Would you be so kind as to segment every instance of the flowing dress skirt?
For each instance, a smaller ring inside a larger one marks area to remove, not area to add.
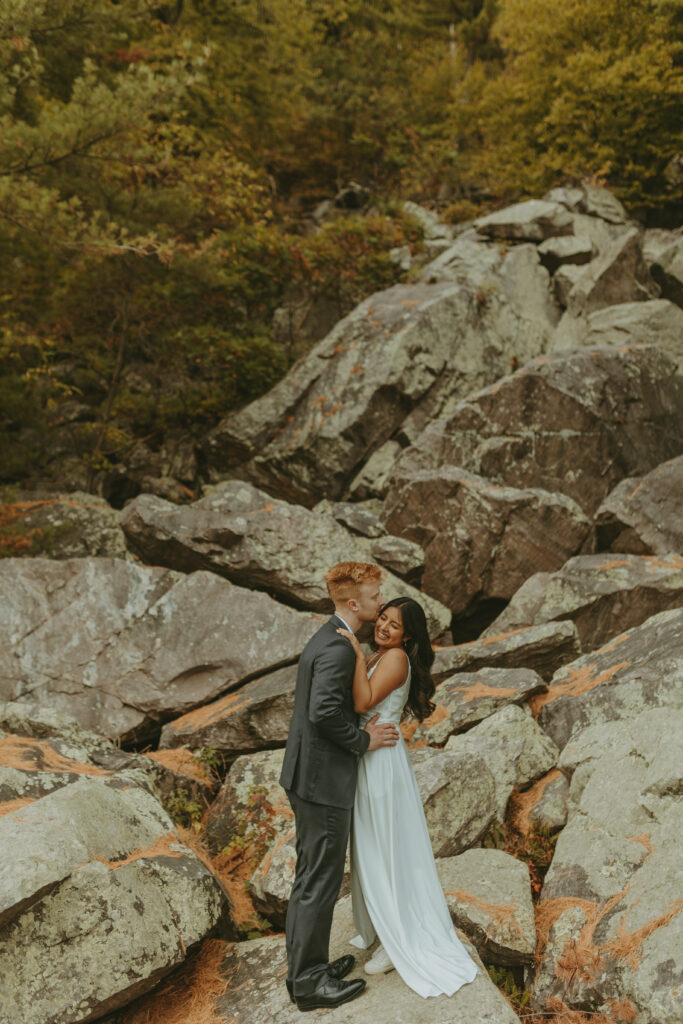
[[[456,935],[437,872],[419,791],[404,741],[401,737],[396,746],[382,748],[365,754],[360,761],[353,819],[351,848],[352,870],[352,897],[354,924],[359,933],[351,942],[359,948],[367,948],[377,936],[404,982],[421,996],[451,995],[463,985],[474,980],[479,970]]]

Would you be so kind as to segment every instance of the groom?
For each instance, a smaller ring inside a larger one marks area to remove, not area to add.
[[[353,807],[359,758],[368,750],[395,745],[399,735],[393,724],[376,724],[377,714],[361,731],[353,706],[352,685],[356,659],[351,644],[336,632],[341,626],[355,633],[363,623],[375,621],[381,606],[380,583],[383,573],[376,565],[348,561],[334,566],[324,577],[336,611],[307,644],[299,661],[294,708],[280,779],[295,814],[297,865],[286,920],[289,995],[301,1011],[338,1006],[358,996],[365,987],[365,980],[342,981],[356,963],[351,954],[329,963],[329,941],[334,905],[340,890]]]

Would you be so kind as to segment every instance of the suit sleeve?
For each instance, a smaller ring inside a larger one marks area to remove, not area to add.
[[[366,730],[361,730],[344,716],[342,709],[344,699],[352,678],[355,665],[355,656],[352,648],[347,641],[340,637],[326,646],[317,656],[314,661],[309,703],[309,718],[326,738],[360,757],[367,749],[370,739]]]

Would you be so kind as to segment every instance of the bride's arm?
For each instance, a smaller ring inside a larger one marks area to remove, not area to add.
[[[371,680],[367,674],[367,660],[356,636],[343,628],[336,631],[350,640],[353,647],[356,659],[353,683],[353,694],[354,710],[358,713],[368,711],[405,682],[407,672],[407,657],[403,651],[397,648],[386,652],[373,672]]]

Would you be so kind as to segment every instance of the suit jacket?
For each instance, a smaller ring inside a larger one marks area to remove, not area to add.
[[[369,742],[369,733],[358,728],[358,717],[353,708],[352,685],[356,657],[349,641],[335,632],[344,624],[334,615],[308,642],[299,661],[294,706],[280,780],[282,786],[310,802],[351,809],[354,801],[359,757],[366,752]]]

